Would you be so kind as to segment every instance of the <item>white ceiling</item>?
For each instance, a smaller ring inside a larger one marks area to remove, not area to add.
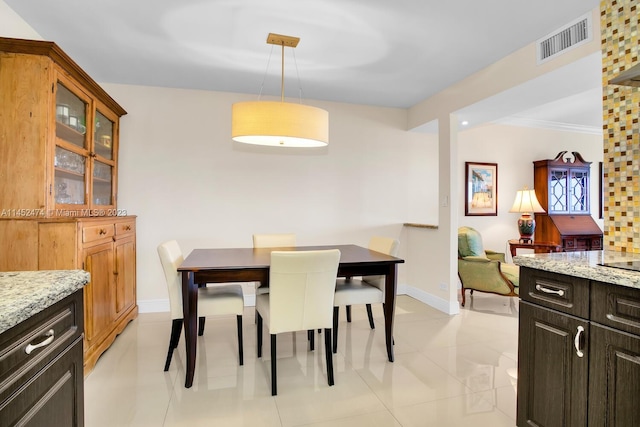
[[[266,44],[266,35],[271,32],[301,37],[301,42],[295,50],[285,49],[287,97],[297,97],[298,76],[303,89],[302,98],[402,108],[410,107],[572,21],[599,6],[599,0],[438,0],[145,0],[4,0],[7,4],[45,39],[54,41],[97,81],[102,82],[224,91],[257,94],[264,80],[263,94],[280,95],[280,48]],[[585,129],[601,129],[600,65],[589,73],[589,83],[574,93],[561,99],[535,99],[540,87],[530,87],[503,94],[493,103],[489,100],[460,112],[486,122],[488,114],[503,122],[558,123]],[[550,77],[543,87],[566,86],[565,76]],[[522,91],[534,91],[530,104],[523,101]],[[582,74],[583,68],[572,71]]]

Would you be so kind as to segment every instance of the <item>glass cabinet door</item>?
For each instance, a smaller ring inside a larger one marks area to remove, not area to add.
[[[588,198],[589,187],[588,186],[588,181],[589,174],[587,171],[575,170],[571,170],[571,186],[570,190],[571,196],[571,203],[570,208],[571,212],[580,213],[589,213]]]
[[[549,195],[548,210],[550,213],[557,212],[568,212],[567,197],[567,186],[568,188],[567,179],[567,170],[552,169],[550,172],[549,184]]]
[[[57,146],[55,150],[54,168],[55,168],[54,178],[55,194],[55,202],[58,204],[65,204],[82,205],[86,204],[85,184],[86,180],[86,157]]]
[[[109,206],[113,204],[112,195],[112,178],[113,174],[111,165],[95,160],[93,166],[93,176],[92,201],[93,205]]]
[[[81,148],[86,149],[87,145],[86,133],[87,104],[84,100],[77,96],[61,83],[58,81],[56,95],[56,136],[62,140]]]
[[[98,110],[96,112],[94,136],[94,140],[95,154],[105,159],[109,160],[113,160],[114,123]]]

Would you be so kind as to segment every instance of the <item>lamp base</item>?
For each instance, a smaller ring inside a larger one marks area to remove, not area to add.
[[[524,212],[518,221],[518,227],[520,235],[520,242],[525,243],[533,243],[533,236],[535,229],[535,219],[531,216],[532,215]]]

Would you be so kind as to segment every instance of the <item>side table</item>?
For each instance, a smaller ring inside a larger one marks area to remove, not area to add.
[[[516,252],[518,248],[534,249],[534,253],[541,253],[562,252],[562,245],[558,244],[554,242],[542,242],[538,241],[528,242],[522,242],[517,239],[508,241],[512,258],[513,257],[516,256]]]

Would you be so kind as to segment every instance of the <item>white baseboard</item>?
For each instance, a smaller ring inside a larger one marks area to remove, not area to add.
[[[407,285],[398,285],[397,295],[403,294],[407,295],[420,301],[447,314],[452,315],[459,314],[460,308],[458,300],[452,301],[448,301],[438,296],[429,293],[417,288]]]

